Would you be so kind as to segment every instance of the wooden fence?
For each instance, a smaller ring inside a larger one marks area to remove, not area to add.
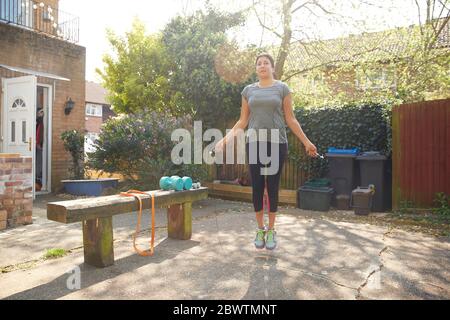
[[[393,198],[393,208],[397,209],[405,205],[417,207],[432,207],[436,206],[433,202],[437,192],[444,192],[450,195],[450,99],[445,99],[397,106],[393,108],[392,128],[393,132],[392,152],[393,166],[392,194]]]
[[[280,182],[280,189],[297,190],[308,178],[310,173],[299,168],[295,161],[287,159],[284,164]],[[234,180],[247,175],[248,168],[248,164],[225,164],[223,165],[212,165],[208,166],[209,175],[208,180]],[[292,148],[300,153],[305,153],[303,145],[290,131],[288,134],[288,143]],[[236,146],[235,148],[235,156],[236,154]]]

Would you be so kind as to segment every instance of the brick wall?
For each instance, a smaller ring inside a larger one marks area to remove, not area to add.
[[[91,132],[100,133],[102,124],[106,122],[110,118],[115,116],[115,113],[111,110],[111,106],[109,105],[103,104],[102,107],[102,117],[98,117],[86,115],[86,130],[87,132]]]
[[[103,121],[102,117],[90,116],[86,116],[86,130],[87,132],[91,132],[100,133],[101,129],[101,124],[102,126]]]
[[[355,87],[355,82],[356,76],[354,71],[341,72],[337,73],[335,67],[328,67],[324,74],[324,80],[331,91],[335,94],[340,94],[345,92],[347,96],[351,97],[355,96],[357,90]]]
[[[70,81],[55,80],[44,77],[38,77],[38,83],[53,85],[54,97],[52,104],[52,168],[52,191],[59,191],[62,187],[61,180],[68,178],[68,170],[71,160],[69,153],[64,150],[63,143],[60,137],[63,131],[75,129],[85,132],[85,66],[86,48],[77,45],[28,30],[0,23],[0,62],[6,65],[24,68],[57,75],[72,80]],[[21,73],[9,71],[0,67],[0,77],[10,78],[27,75]],[[69,96],[75,103],[75,107],[69,115],[64,114],[64,103]],[[0,105],[2,102],[2,98],[0,93]]]
[[[58,10],[59,0],[34,0],[36,5],[38,5],[37,10],[33,10],[33,28],[56,36],[57,35],[56,28],[53,27],[53,23],[59,23]],[[43,13],[48,11],[49,6],[52,10],[51,14],[54,18],[54,22],[48,19],[44,19]],[[38,6],[41,3],[45,4],[43,7]]]
[[[32,161],[31,157],[23,157],[18,154],[10,154],[0,153],[0,231],[8,227],[13,227],[18,225],[31,224],[32,222]]]

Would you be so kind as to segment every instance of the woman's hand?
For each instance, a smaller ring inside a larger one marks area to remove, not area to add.
[[[306,153],[310,156],[313,157],[317,157],[318,155],[316,146],[310,142],[307,142],[305,146]]]

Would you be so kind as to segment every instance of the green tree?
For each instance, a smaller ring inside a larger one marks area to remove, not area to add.
[[[135,113],[143,110],[160,112],[164,111],[176,115],[182,112],[176,103],[178,94],[170,84],[171,76],[175,70],[173,63],[168,59],[166,50],[161,40],[161,34],[146,35],[144,24],[137,19],[133,23],[131,31],[126,33],[125,37],[121,38],[108,29],[107,36],[113,50],[113,54],[106,54],[103,58],[104,70],[96,70],[103,80],[103,85],[109,92],[108,99],[117,113]]]
[[[163,41],[169,56],[177,66],[177,70],[173,74],[171,80],[171,89],[180,91],[179,100],[184,110],[189,111],[196,121],[201,119],[206,127],[215,126],[223,129],[227,121],[237,118],[239,114],[241,98],[240,94],[253,69],[253,61],[249,61],[250,54],[243,54],[238,59],[235,55],[231,55],[235,59],[230,59],[230,55],[223,55],[227,48],[231,47],[237,50],[236,45],[228,42],[226,33],[229,29],[242,23],[242,15],[221,13],[208,8],[206,13],[199,11],[188,17],[177,16],[163,29]],[[225,70],[242,70],[241,76],[232,80],[228,79],[226,75],[218,73],[218,69]]]
[[[241,14],[225,14],[208,7],[206,12],[199,11],[187,17],[177,16],[164,28],[162,34],[146,35],[144,25],[138,19],[133,22],[132,30],[122,38],[109,31],[107,35],[114,52],[104,56],[104,71],[97,69],[103,80],[103,85],[110,93],[108,98],[117,113],[136,113],[142,111],[164,112],[176,116],[190,115],[194,120],[202,120],[205,127],[214,127],[225,128],[227,122],[239,116],[241,98],[240,92],[248,82],[254,80],[254,64],[255,50],[240,49],[236,42],[227,40],[227,31],[241,23],[243,18]]]
[[[368,101],[383,101],[388,100],[403,103],[422,101],[449,97],[450,87],[450,50],[448,46],[448,35],[450,16],[449,0],[414,1],[418,14],[417,24],[408,27],[399,28],[373,33],[368,33],[330,40],[310,42],[297,49],[294,56],[301,56],[302,60],[286,72],[286,80],[299,89],[294,98],[301,105],[316,105]]]
[[[426,25],[418,25],[371,34],[361,35],[350,38],[335,39],[322,44],[324,50],[332,50],[335,60],[318,67],[307,69],[290,79],[291,85],[301,89],[296,92],[295,100],[298,104],[307,105],[316,105],[368,101],[383,101],[388,100],[398,103],[405,103],[436,99],[449,97],[450,87],[450,79],[447,75],[450,71],[450,50],[442,45],[435,36],[429,36],[438,31],[440,27],[434,27],[430,24]],[[355,49],[351,56],[346,56],[341,48],[347,46]],[[445,20],[439,20],[440,24],[449,23]],[[359,51],[356,42],[363,51]]]

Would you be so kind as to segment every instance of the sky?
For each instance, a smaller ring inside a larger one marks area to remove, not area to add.
[[[102,68],[102,56],[106,53],[110,52],[110,47],[106,37],[106,29],[110,27],[116,34],[121,35],[130,30],[134,17],[137,17],[145,23],[147,30],[151,33],[159,31],[169,22],[171,18],[186,11],[186,8],[190,1],[186,0],[128,0],[124,1],[114,0],[60,0],[60,4],[59,9],[63,11],[79,17],[80,21],[79,34],[80,36],[78,44],[82,46],[86,47],[86,80],[100,82],[100,78],[95,72],[96,67]]]
[[[204,7],[204,0],[128,0],[124,1],[114,0],[60,0],[60,10],[67,12],[80,18],[80,28],[79,45],[86,47],[86,80],[100,82],[100,78],[95,72],[95,68],[103,68],[102,57],[105,53],[110,53],[111,49],[106,38],[106,28],[112,29],[117,35],[123,35],[131,29],[132,21],[136,16],[143,21],[149,33],[159,32],[174,17],[180,14],[186,15]],[[366,5],[354,6],[347,5],[349,1],[321,0],[324,2],[328,1],[332,7],[346,17],[339,25],[333,24],[330,19],[318,17],[304,11],[303,15],[295,17],[299,29],[308,32],[308,37],[329,38],[347,35],[358,30],[357,26],[363,23],[365,31],[376,31],[397,26],[411,24],[417,14],[413,0],[377,0],[375,5]],[[276,37],[268,31],[263,32],[254,15],[247,19],[245,32],[241,31],[229,34],[240,43],[252,43],[256,44],[273,43],[277,41]],[[248,6],[249,0],[235,0],[221,1],[217,0],[216,5],[225,10],[233,10]],[[277,19],[276,9],[266,8],[268,12],[266,21],[270,24],[270,14]],[[273,5],[279,0],[268,1]],[[302,38],[302,33],[298,33],[298,37]]]

